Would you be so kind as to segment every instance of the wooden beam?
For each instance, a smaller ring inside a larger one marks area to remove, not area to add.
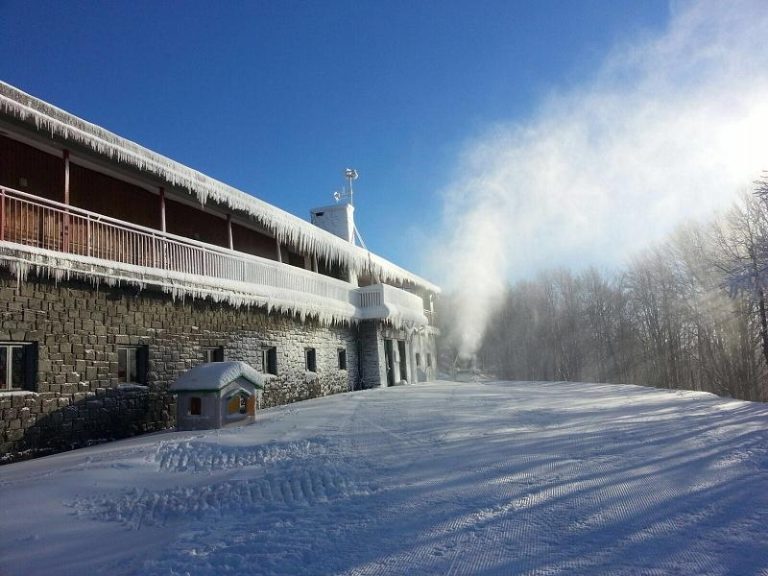
[[[69,151],[65,149],[63,152],[64,172],[64,204],[68,206],[70,205],[70,155]],[[69,252],[70,236],[70,222],[69,215],[65,212],[63,219],[62,242],[62,252]]]
[[[0,241],[4,241],[5,229],[5,191],[0,188]]]
[[[163,186],[159,187],[160,211],[160,228],[162,232],[166,233],[166,215],[165,194],[165,190]]]
[[[64,168],[64,198],[63,203],[69,206],[70,202],[70,155],[69,151],[65,149],[63,152]]]

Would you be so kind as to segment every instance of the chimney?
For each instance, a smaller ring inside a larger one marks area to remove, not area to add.
[[[341,238],[354,245],[355,244],[354,207],[351,203],[341,203],[339,204],[316,208],[311,210],[311,223]]]

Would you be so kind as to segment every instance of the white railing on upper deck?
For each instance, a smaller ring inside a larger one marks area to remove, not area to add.
[[[351,304],[359,306],[359,297],[348,283],[292,266],[129,223],[8,188],[0,186],[0,240],[59,252],[63,252],[144,267],[166,270],[192,275],[268,286],[285,289]]]
[[[384,284],[375,284],[357,289],[360,299],[359,304],[363,318],[370,319],[376,318],[383,319],[390,318],[394,315],[404,317],[423,322],[425,317],[422,298],[399,288]]]
[[[384,301],[387,303],[394,304],[402,308],[411,309],[415,311],[424,312],[424,307],[422,297],[406,291],[389,285],[383,284],[382,286]]]

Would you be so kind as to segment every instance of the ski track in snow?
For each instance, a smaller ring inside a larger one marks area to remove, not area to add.
[[[44,495],[45,513],[9,534],[0,534],[0,574],[77,573],[128,575],[342,574],[347,576],[516,574],[715,575],[768,573],[768,406],[734,401],[703,394],[595,384],[593,383],[435,383],[347,394],[264,411],[255,425],[221,432],[171,433],[105,446],[0,468],[0,486],[18,496],[4,501],[3,524],[23,512],[24,503]],[[108,547],[114,538],[130,540],[139,549],[102,553],[67,564],[67,555],[82,553],[82,533]],[[36,547],[43,536],[61,545],[50,552]],[[70,529],[81,535],[67,540]]]

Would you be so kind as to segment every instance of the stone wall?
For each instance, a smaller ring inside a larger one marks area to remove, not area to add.
[[[54,282],[32,277],[20,284],[4,271],[0,275],[0,341],[39,342],[39,357],[36,393],[0,392],[0,454],[17,455],[22,452],[54,451],[174,426],[175,410],[173,399],[166,391],[179,374],[204,360],[205,349],[223,347],[226,360],[244,360],[260,370],[262,347],[276,346],[278,375],[269,377],[263,395],[262,408],[354,389],[358,382],[356,328],[345,326],[328,327],[279,314],[268,314],[263,309],[239,308],[207,301],[177,302],[159,292],[126,288],[95,288],[83,282]],[[148,345],[149,365],[147,387],[119,387],[117,375],[117,347]],[[315,373],[305,371],[305,348],[316,348],[317,366]],[[347,370],[338,369],[338,349],[346,349]]]
[[[366,388],[370,388],[382,385],[386,386],[386,368],[384,352],[384,345],[381,333],[380,323],[374,321],[368,320],[359,323],[358,329],[360,345],[361,365],[361,387]]]

